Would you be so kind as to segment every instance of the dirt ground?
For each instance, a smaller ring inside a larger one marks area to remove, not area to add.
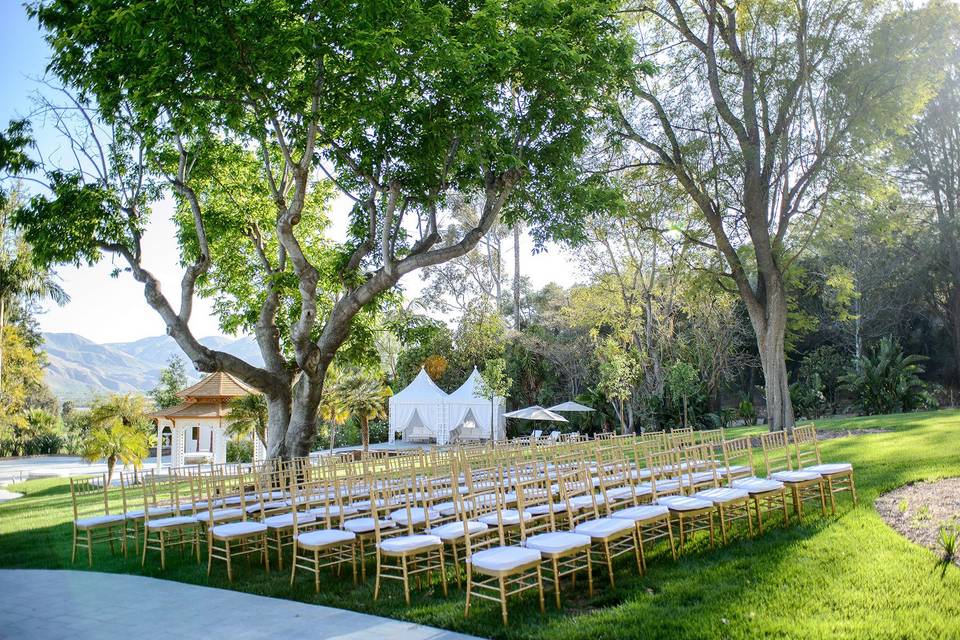
[[[877,509],[884,521],[895,530],[912,541],[932,550],[938,557],[942,555],[943,550],[938,540],[941,527],[960,527],[960,478],[949,478],[932,482],[923,482],[906,485],[879,497],[876,502]],[[960,555],[953,560],[960,567]]]

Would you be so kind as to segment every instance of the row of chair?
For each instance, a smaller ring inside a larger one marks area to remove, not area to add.
[[[176,469],[168,475],[120,473],[119,490],[122,512],[110,513],[110,491],[103,490],[103,513],[84,517],[79,506],[91,504],[85,495],[101,482],[70,481],[74,500],[74,559],[79,548],[86,548],[90,564],[95,542],[119,543],[125,554],[131,541],[145,564],[149,551],[158,551],[163,569],[169,547],[188,548],[198,560],[206,542],[208,575],[217,561],[223,561],[231,581],[235,556],[257,556],[269,572],[272,556],[280,570],[289,554],[291,585],[304,572],[311,574],[318,591],[323,570],[350,570],[354,580],[366,579],[367,559],[375,562],[374,598],[379,598],[384,581],[400,581],[408,604],[412,583],[438,575],[445,594],[450,569],[459,584],[466,580],[466,616],[475,598],[498,601],[506,624],[508,598],[535,589],[543,608],[544,582],[552,586],[557,607],[561,605],[561,582],[583,574],[592,595],[595,570],[604,570],[612,587],[615,583],[615,559],[631,555],[642,573],[651,544],[665,542],[676,559],[695,532],[705,531],[711,545],[716,544],[716,525],[725,544],[736,522],[745,521],[748,534],[763,533],[764,519],[777,512],[789,523],[789,503],[799,521],[806,502],[817,502],[825,515],[827,494],[835,513],[835,494],[848,490],[857,502],[851,464],[822,462],[814,426],[759,436],[763,455],[756,455],[750,437],[726,439],[722,431],[695,432],[691,430],[563,442],[525,441],[496,446],[460,447],[388,457],[298,459],[257,468],[233,467]],[[142,496],[143,509],[127,509],[135,494]],[[762,458],[764,475],[755,473]]]

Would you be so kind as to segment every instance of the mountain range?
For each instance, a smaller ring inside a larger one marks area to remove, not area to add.
[[[165,335],[145,338],[131,342],[99,344],[74,333],[43,333],[44,346],[48,359],[48,365],[45,371],[46,382],[58,399],[84,403],[98,396],[112,393],[147,392],[157,384],[162,369],[167,366],[171,357],[178,356],[185,361],[188,376],[198,377],[189,361],[171,337]],[[198,340],[203,345],[230,353],[258,366],[263,363],[256,341],[251,337],[232,338],[221,336],[210,336]]]

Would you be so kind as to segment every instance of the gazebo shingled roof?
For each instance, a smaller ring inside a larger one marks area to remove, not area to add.
[[[259,392],[226,372],[214,372],[197,383],[177,393],[179,397],[199,400],[209,398],[230,398],[243,396]]]

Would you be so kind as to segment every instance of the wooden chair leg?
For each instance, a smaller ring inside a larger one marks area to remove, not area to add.
[[[232,583],[232,557],[230,541],[226,539],[225,544],[225,553],[227,568],[228,582]]]
[[[75,563],[76,559],[77,545],[77,530],[75,525],[73,528],[72,545],[71,564]]]
[[[539,605],[541,614],[545,614],[545,607],[544,594],[542,572],[542,566],[537,564],[537,576],[539,599]]]
[[[90,567],[92,567],[92,552],[93,546],[92,535],[92,531],[88,529],[87,534],[87,543],[88,565]]]
[[[499,581],[500,600],[501,608],[502,620],[505,627],[508,623],[508,616],[506,600],[506,592],[505,579],[500,576]]]

